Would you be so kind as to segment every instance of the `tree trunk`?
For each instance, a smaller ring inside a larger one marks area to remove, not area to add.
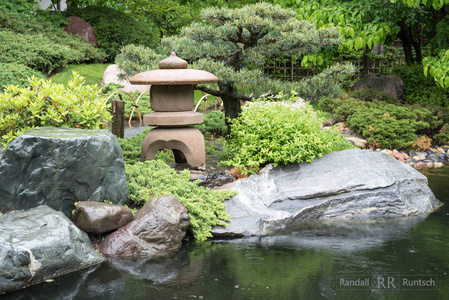
[[[412,41],[412,36],[409,28],[406,24],[405,19],[403,19],[398,22],[399,28],[400,26],[400,31],[398,35],[402,42],[405,57],[406,63],[410,64],[413,62]]]
[[[220,92],[222,93],[221,98],[223,102],[224,109],[226,117],[232,119],[238,117],[241,111],[240,97],[238,97],[239,94],[235,86],[234,86],[230,84],[226,84],[219,81],[218,84]]]
[[[367,46],[365,46],[365,47],[362,59],[363,65],[362,75],[367,75],[369,72],[370,63],[370,59],[368,55],[370,51],[370,48]]]

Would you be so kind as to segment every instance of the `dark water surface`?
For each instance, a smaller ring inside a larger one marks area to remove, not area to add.
[[[438,299],[449,299],[449,210],[447,204],[428,216],[390,220],[382,220],[366,222],[322,222],[297,228],[278,236],[186,244],[176,255],[163,259],[149,261],[111,260],[99,266],[56,279],[51,283],[45,283],[5,295],[1,299],[224,299]],[[443,202],[449,202],[449,165],[442,169],[432,170],[427,173],[429,184],[438,199]]]

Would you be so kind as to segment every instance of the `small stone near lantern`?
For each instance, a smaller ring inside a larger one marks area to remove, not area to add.
[[[152,160],[160,149],[172,149],[176,163],[187,163],[191,168],[204,169],[205,165],[205,147],[204,138],[199,130],[190,126],[203,123],[203,115],[194,111],[194,84],[215,83],[219,80],[214,74],[201,70],[187,69],[188,63],[171,52],[170,56],[159,62],[159,69],[140,73],[130,78],[130,84],[151,85],[150,98],[151,107],[154,112],[144,115],[143,121],[144,125],[157,126],[148,132],[143,142],[141,156],[141,161]]]

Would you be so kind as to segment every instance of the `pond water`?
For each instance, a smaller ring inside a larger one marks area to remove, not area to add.
[[[168,258],[148,261],[140,260],[111,260],[98,266],[56,279],[51,283],[45,283],[5,295],[2,299],[441,299],[449,299],[449,209],[447,204],[428,216],[391,220],[382,220],[366,222],[322,222],[293,229],[275,237],[268,237],[211,241],[204,243],[187,243],[174,255]],[[429,184],[438,199],[443,202],[449,202],[449,165],[441,169],[431,170],[427,173]]]

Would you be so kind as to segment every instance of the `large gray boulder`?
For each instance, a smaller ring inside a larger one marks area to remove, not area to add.
[[[398,100],[403,99],[404,93],[403,80],[399,77],[395,75],[385,75],[375,73],[377,74],[368,74],[363,76],[354,86],[354,91],[360,90],[364,90],[371,89],[380,90],[385,92],[392,97]]]
[[[123,152],[115,136],[106,130],[98,130],[63,128],[38,128],[27,132],[14,140],[5,151],[0,162],[0,211],[4,212],[35,207],[44,204],[63,212],[67,217],[71,216],[75,201],[101,201],[108,200],[116,204],[123,204],[127,199],[128,193],[123,156]]]
[[[132,84],[127,80],[120,79],[118,76],[122,72],[119,67],[115,64],[112,64],[107,67],[104,73],[100,87],[101,86],[102,87],[107,85],[110,83],[115,83],[124,86],[120,89],[126,92],[135,92],[139,91],[142,92],[146,92],[150,90],[151,85],[136,85]]]
[[[61,213],[44,205],[25,211],[12,211],[0,217],[0,294],[38,283],[100,263],[105,259],[93,249],[87,234],[78,229],[70,220]]]
[[[155,197],[147,201],[145,205],[137,212],[135,220],[111,234],[101,243],[100,248],[101,252],[107,256],[124,257],[151,257],[164,255],[180,248],[190,220],[187,211],[174,195],[164,195]]]
[[[231,218],[229,227],[215,227],[212,232],[216,236],[241,236],[270,234],[314,220],[323,219],[358,219],[399,217],[414,216],[431,212],[440,204],[428,186],[426,177],[411,167],[383,153],[352,149],[328,154],[319,159],[315,159],[313,163],[293,164],[274,168],[271,164],[255,175],[220,187],[239,192],[225,203]]]

